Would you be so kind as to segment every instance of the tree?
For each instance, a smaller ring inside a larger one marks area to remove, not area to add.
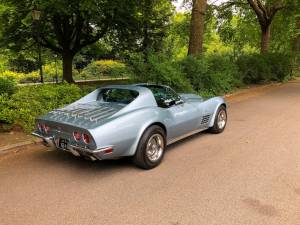
[[[166,35],[163,42],[164,45],[163,50],[165,54],[169,57],[173,57],[177,59],[181,58],[186,57],[188,50],[189,40],[190,20],[191,22],[190,13],[177,13],[171,18],[171,22]]]
[[[197,55],[203,52],[203,43],[204,35],[205,17],[207,5],[207,1],[205,0],[193,0],[192,13],[191,19],[190,34],[189,46],[188,55]]]
[[[270,40],[271,32],[271,25],[275,15],[277,12],[285,7],[285,4],[280,0],[279,0],[272,3],[265,2],[267,3],[263,4],[262,0],[247,0],[249,4],[254,11],[257,17],[260,26],[261,32],[261,53],[267,53],[269,49]]]
[[[170,0],[139,0],[136,4],[136,10],[134,20],[125,24],[116,25],[109,33],[105,38],[112,48],[112,52],[117,55],[126,56],[127,53],[138,52],[144,53],[144,58],[147,59],[147,54],[151,51],[157,52],[162,50],[163,44],[163,39],[166,35],[167,31],[171,24],[170,19],[175,9]]]
[[[295,56],[295,61],[299,66],[300,60],[299,61],[300,57],[300,18],[298,17],[297,16],[295,24],[296,28],[296,34],[294,38],[293,39],[292,46],[292,50],[296,57]]]
[[[170,17],[172,14],[172,6],[171,1],[167,0],[142,0],[141,3],[142,15],[141,19],[142,31],[142,44],[141,49],[147,56],[147,51],[150,49],[157,51],[161,50],[162,46],[163,37],[164,37],[166,33],[166,29],[170,21]]]
[[[101,1],[93,0],[53,0],[43,1],[11,0],[1,0],[1,2],[11,9],[2,12],[1,18],[2,32],[6,34],[1,43],[18,49],[34,39],[44,47],[50,49],[54,52],[62,55],[63,63],[63,77],[68,82],[74,82],[72,75],[72,64],[74,56],[82,49],[87,46],[96,42],[112,29],[118,24],[122,24],[134,21],[135,10],[137,9],[135,1],[125,0],[117,0],[113,1],[105,0]],[[41,12],[41,18],[36,27],[38,31],[38,35],[32,35],[32,29],[30,16],[32,8],[36,6]],[[16,42],[19,44],[11,44]]]

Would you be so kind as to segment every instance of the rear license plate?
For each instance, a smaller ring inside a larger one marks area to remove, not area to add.
[[[60,138],[59,141],[58,147],[65,150],[67,149],[68,143],[69,141],[66,139],[64,139]]]

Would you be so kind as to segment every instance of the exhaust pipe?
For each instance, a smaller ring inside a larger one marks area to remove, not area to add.
[[[85,156],[85,159],[91,161],[96,161],[97,159],[95,157],[91,156]]]

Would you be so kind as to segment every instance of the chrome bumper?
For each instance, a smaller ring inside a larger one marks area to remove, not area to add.
[[[73,155],[78,156],[82,156],[86,157],[91,160],[94,161],[98,159],[98,160],[102,160],[104,158],[110,158],[108,157],[104,157],[113,153],[113,146],[109,146],[103,147],[93,150],[79,146],[70,144],[68,147],[68,149],[62,149],[61,150],[67,151],[72,153]],[[53,136],[47,137],[45,137],[36,132],[33,132],[32,135],[40,138],[43,140],[43,144],[47,147],[51,148],[52,149],[60,149],[58,146],[56,145],[59,145],[55,143],[55,139]]]
[[[43,144],[48,147],[52,148],[56,148],[56,143],[55,145],[54,137],[45,137],[35,132],[33,132],[32,135],[40,138],[43,140]]]

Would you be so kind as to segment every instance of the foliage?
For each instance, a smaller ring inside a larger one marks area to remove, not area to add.
[[[113,51],[114,51],[119,55],[123,55],[125,50],[132,52],[142,52],[146,55],[149,49],[153,49],[156,51],[161,51],[163,46],[162,47],[163,40],[166,35],[166,32],[170,24],[170,17],[172,16],[174,8],[170,0],[146,0],[132,1],[128,1],[131,2],[131,9],[127,11],[122,10],[124,14],[124,19],[114,26],[113,30],[109,32],[107,39],[109,44],[113,47]],[[130,11],[131,10],[132,14],[129,14]]]
[[[175,13],[171,19],[171,22],[169,28],[168,28],[166,37],[164,38],[163,47],[164,45],[163,52],[169,57],[173,57],[176,59],[180,59],[184,58],[187,54],[188,50],[189,39],[190,19],[190,14],[188,13]]]
[[[189,56],[182,60],[181,64],[182,64],[183,71],[188,79],[189,79],[194,89],[198,92],[205,95],[221,95],[227,93],[231,91],[242,84],[239,78],[238,70],[237,66],[233,63],[231,58],[227,55],[211,55],[207,56],[201,55],[202,56],[195,57]]]
[[[217,34],[219,35],[220,39],[225,46],[231,46],[233,50],[234,55],[238,55],[244,53],[248,53],[249,49],[259,49],[259,39],[260,35],[258,26],[256,24],[256,19],[252,12],[248,9],[244,9],[236,12],[234,15],[232,11],[221,12],[220,16],[217,21]]]
[[[36,61],[28,57],[26,57],[22,54],[18,54],[16,57],[12,57],[10,58],[8,64],[9,62],[9,68],[12,70],[23,73],[29,73],[37,69],[38,67]]]
[[[55,80],[56,76],[56,66],[54,61],[43,66],[43,71],[44,79],[48,81],[52,81]],[[57,71],[58,79],[61,80],[63,71],[62,70],[62,63],[63,62],[59,61],[57,63]]]
[[[17,72],[7,70],[3,72],[0,72],[0,78],[6,78],[12,80],[13,80],[18,83],[31,82],[35,82],[39,81],[40,77],[39,78],[39,73],[35,71],[32,72],[27,74],[23,73]]]
[[[235,51],[239,52],[245,46],[258,49],[262,47],[260,42],[263,35],[265,38],[265,42],[270,44],[270,51],[290,51],[292,42],[294,37],[297,32],[295,28],[295,22],[299,14],[299,0],[261,0],[251,1],[237,0],[235,1],[224,1],[221,5],[216,6],[217,10],[218,24],[217,28],[222,40],[226,43],[234,46]],[[268,35],[264,36],[271,25],[271,28],[270,41]]]
[[[14,80],[8,78],[2,77],[0,77],[0,95],[4,94],[11,95],[13,94],[16,88],[16,84]]]
[[[126,77],[130,76],[131,71],[130,70],[126,64],[122,62],[114,60],[99,60],[91,63],[85,68],[84,69],[80,75],[82,77],[86,79],[99,79],[107,77],[111,78],[122,77]]]
[[[39,81],[40,77],[39,78],[39,73],[34,71],[30,73],[27,74],[19,72],[9,71],[4,71],[4,72],[0,74],[0,76],[8,78],[12,80],[13,80],[18,83],[31,82],[35,82]]]
[[[192,87],[188,80],[184,76],[184,75],[181,71],[180,65],[175,61],[170,61],[166,56],[157,54],[150,54],[148,58],[146,63],[141,55],[133,55],[130,62],[133,68],[134,74],[134,78],[135,82],[142,82],[160,84],[168,85],[178,91],[192,91]]]
[[[283,81],[288,78],[291,74],[292,68],[292,59],[291,55],[279,53],[270,53],[266,54],[255,54],[243,55],[238,58],[237,63],[242,78],[244,82],[248,84],[272,81]]]
[[[172,12],[172,3],[168,0],[145,0],[141,1],[121,0],[110,1],[106,0],[101,1],[87,0],[83,1],[79,0],[51,0],[47,1],[23,0],[2,0],[0,1],[8,10],[2,11],[0,17],[1,29],[0,33],[6,33],[1,40],[2,46],[6,46],[17,51],[21,49],[29,48],[37,42],[43,46],[62,56],[64,67],[63,75],[66,81],[73,82],[72,73],[72,61],[75,55],[85,47],[97,42],[100,39],[104,39],[109,40],[114,49],[118,50],[121,46],[126,49],[132,49],[136,48],[140,49],[154,48],[159,49],[164,33],[165,28],[168,24],[168,19]],[[41,16],[39,22],[31,20],[31,11],[36,5],[41,12]]]
[[[18,87],[18,90],[13,95],[9,96],[5,94],[0,95],[0,123],[12,126],[19,126],[23,129],[28,132],[32,130],[34,126],[34,121],[37,116],[42,115],[56,108],[62,107],[63,105],[68,104],[80,98],[84,94],[78,86],[65,84],[61,84],[59,85],[42,85],[30,86]]]

